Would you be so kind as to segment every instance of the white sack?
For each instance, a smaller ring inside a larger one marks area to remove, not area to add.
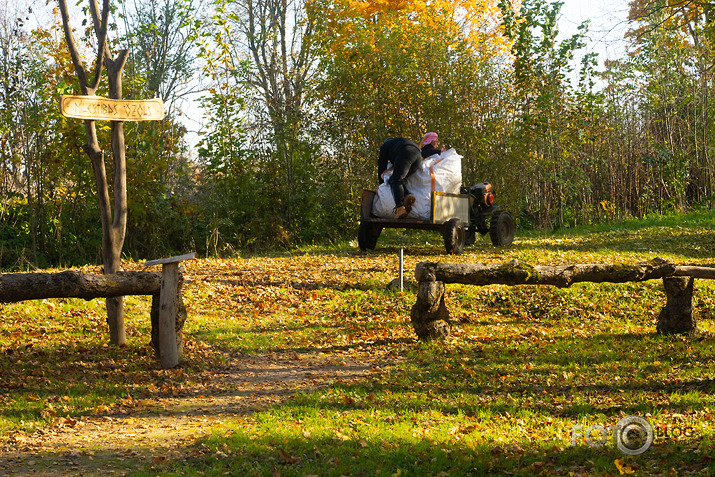
[[[378,187],[373,201],[372,214],[379,217],[393,219],[395,212],[395,201],[389,184],[387,183],[392,174],[392,164],[388,162],[386,171],[382,173],[383,182]]]
[[[461,172],[461,156],[452,148],[438,155],[434,155],[422,160],[416,172],[407,178],[405,185],[408,192],[415,196],[416,202],[407,218],[430,221],[431,215],[432,194],[434,191],[458,194],[462,183]],[[390,185],[384,182],[378,187],[373,204],[373,214],[379,217],[393,219],[394,215],[395,204]],[[386,182],[392,174],[391,164],[388,164],[388,169],[383,175]]]

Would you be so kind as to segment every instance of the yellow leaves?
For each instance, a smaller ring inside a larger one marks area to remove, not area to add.
[[[621,475],[626,474],[634,474],[635,470],[630,467],[627,463],[617,458],[614,462],[618,470]]]
[[[10,437],[10,442],[14,443],[15,444],[23,444],[27,442],[28,440],[28,435],[21,431],[15,431]]]
[[[331,49],[336,54],[340,54],[336,41],[341,42],[345,47],[354,48],[359,41],[374,50],[376,44],[384,43],[387,36],[394,35],[412,43],[428,43],[437,39],[434,32],[439,32],[439,38],[447,38],[447,43],[458,44],[465,38],[474,45],[482,45],[495,50],[490,53],[500,53],[508,51],[509,44],[498,29],[499,19],[498,1],[479,2],[459,0],[442,0],[431,2],[428,6],[424,1],[406,0],[382,0],[371,2],[356,0],[344,0],[341,6],[326,11],[325,23],[331,27]],[[374,16],[379,16],[379,23],[372,21]]]
[[[376,0],[370,1],[352,0],[348,0],[347,4],[349,5],[351,9],[357,12],[364,17],[367,18],[379,13],[404,10],[413,7],[416,2],[407,0]]]
[[[48,419],[55,416],[57,413],[52,404],[48,402],[46,405],[46,408],[41,411],[40,414],[44,419]]]
[[[600,204],[603,211],[609,216],[614,216],[615,214],[616,209],[615,204],[610,201],[606,200],[602,200]]]
[[[74,427],[77,425],[79,421],[71,418],[66,418],[64,421],[64,425],[67,427]]]

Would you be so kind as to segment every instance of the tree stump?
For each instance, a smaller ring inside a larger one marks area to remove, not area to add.
[[[689,276],[676,276],[663,278],[667,299],[666,305],[661,311],[658,317],[657,326],[657,332],[663,334],[687,334],[695,332],[697,328],[697,321],[693,313],[692,303],[694,284],[694,278]]]
[[[444,338],[450,335],[451,328],[449,317],[449,312],[446,307],[444,299],[445,283],[438,281],[427,281],[419,283],[419,287],[417,295],[417,300],[411,311],[411,321],[414,329],[418,337],[423,340],[428,340],[438,338]]]

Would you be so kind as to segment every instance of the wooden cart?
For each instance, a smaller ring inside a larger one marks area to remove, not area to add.
[[[375,190],[363,190],[361,196],[361,217],[358,233],[358,245],[361,250],[374,249],[383,228],[419,229],[440,231],[443,237],[446,253],[461,254],[465,246],[475,243],[477,231],[483,235],[490,233],[492,242],[496,246],[509,246],[513,241],[515,229],[515,222],[509,213],[501,209],[495,204],[487,204],[478,194],[484,193],[482,189],[477,189],[477,195],[471,190],[477,187],[484,187],[485,183],[469,189],[462,188],[462,194],[452,194],[440,192],[432,193],[431,201],[430,220],[402,219],[386,219],[372,215],[372,207],[375,195]],[[487,226],[487,218],[491,224]]]

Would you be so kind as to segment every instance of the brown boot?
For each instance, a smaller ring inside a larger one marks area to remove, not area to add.
[[[395,215],[395,219],[402,219],[408,216],[408,212],[405,207],[406,206],[401,206],[397,208],[396,207]]]
[[[405,197],[404,202],[404,206],[408,214],[410,213],[414,204],[416,200],[415,196],[411,194],[409,194]]]

